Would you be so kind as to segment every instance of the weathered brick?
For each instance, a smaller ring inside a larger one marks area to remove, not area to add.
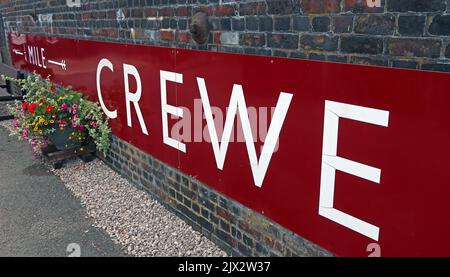
[[[390,38],[387,42],[387,53],[393,56],[416,57],[420,57],[439,58],[442,44],[441,41],[432,39],[421,39],[399,38]]]
[[[269,34],[268,39],[268,46],[271,47],[275,48],[292,49],[296,49],[298,48],[299,36],[295,34]]]
[[[380,38],[369,37],[363,36],[355,36],[352,35],[348,36],[343,36],[341,39],[341,51],[345,53],[352,53],[373,54],[381,54],[383,51],[383,40]]]
[[[333,32],[338,33],[351,33],[353,29],[353,16],[334,16],[333,19]]]
[[[317,16],[312,19],[312,28],[314,32],[326,32],[330,31],[330,24],[331,22],[330,17],[326,16]]]
[[[299,13],[301,9],[299,5],[299,1],[297,0],[269,0],[271,1],[267,1],[267,13],[270,14],[292,14]]]
[[[246,24],[246,29],[250,31],[254,31],[258,30],[259,26],[258,27],[259,21],[258,23],[258,18],[254,16],[250,16],[245,18]]]
[[[293,30],[298,31],[308,31],[311,29],[310,20],[308,16],[294,16],[292,20],[293,20],[292,26],[293,24]]]
[[[450,44],[448,44],[445,49],[444,54],[447,59],[450,59]]]
[[[427,63],[422,65],[421,68],[423,70],[437,71],[446,72],[450,72],[450,64],[441,63],[437,63],[437,62],[435,63]]]
[[[291,17],[275,17],[274,22],[274,30],[277,31],[287,31],[291,29]]]
[[[338,13],[340,10],[340,4],[341,0],[304,0],[302,1],[303,7],[303,11],[307,13],[317,13],[321,14],[326,13]]]
[[[315,35],[305,34],[301,36],[300,43],[301,48],[305,50],[316,50],[329,51],[333,51],[337,50],[338,46],[338,37],[336,36],[320,35]]]
[[[446,11],[446,0],[388,0],[387,3],[387,10],[391,12],[431,12]]]
[[[261,16],[259,17],[258,18],[259,26],[259,30],[262,31],[273,31],[273,21],[271,17],[265,16]]]
[[[245,30],[245,18],[243,17],[233,17],[231,20],[232,30],[237,31],[241,31]]]
[[[429,33],[433,35],[450,36],[450,15],[438,15],[433,18],[429,28]]]
[[[265,34],[263,33],[241,33],[240,36],[239,41],[240,39],[240,45],[242,45],[252,47],[261,47],[265,45]]]
[[[395,67],[400,68],[413,69],[417,69],[418,67],[418,62],[414,61],[404,60],[393,60],[392,62],[392,66]]]
[[[192,7],[187,6],[183,6],[181,7],[177,7],[175,11],[175,14],[178,16],[186,17],[191,15],[192,13]]]
[[[266,3],[264,2],[253,2],[249,3],[241,3],[239,6],[239,13],[241,16],[246,15],[261,15],[266,13]]]
[[[403,16],[399,16],[398,21],[398,33],[402,35],[417,36],[421,36],[424,34],[425,24],[425,16],[405,15]]]
[[[367,0],[344,0],[344,11],[348,12],[359,13],[382,13],[384,10],[386,0],[381,0],[381,6],[379,7],[373,6],[369,7],[368,3],[367,5]]]
[[[214,7],[214,15],[217,16],[231,16],[235,15],[235,7],[232,5],[218,5]]]
[[[367,34],[378,35],[391,35],[394,33],[395,23],[395,17],[392,15],[364,15],[362,16],[357,16],[355,20],[355,25],[354,29],[355,33]]]

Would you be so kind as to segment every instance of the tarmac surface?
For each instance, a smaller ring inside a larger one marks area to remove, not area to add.
[[[91,221],[77,198],[67,189],[59,178],[51,173],[39,160],[33,160],[31,147],[23,141],[19,141],[14,137],[9,137],[9,131],[0,126],[0,256],[56,256],[65,257],[72,255],[79,256],[126,256],[121,247],[114,243],[108,235],[101,230],[93,227]]]

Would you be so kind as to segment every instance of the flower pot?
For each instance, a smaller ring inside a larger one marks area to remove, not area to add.
[[[49,139],[54,145],[58,150],[67,150],[75,148],[79,145],[78,144],[75,140],[68,139],[72,136],[72,133],[77,131],[71,126],[67,126],[62,129],[58,127],[56,127],[54,132],[51,133],[48,137]]]

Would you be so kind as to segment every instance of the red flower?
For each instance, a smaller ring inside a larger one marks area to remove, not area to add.
[[[54,93],[56,88],[54,84],[53,83],[50,87],[50,92]]]
[[[22,104],[22,110],[28,109],[27,108],[28,104],[29,103],[25,102],[23,103]]]
[[[30,103],[28,106],[28,112],[32,114],[34,114],[35,111],[34,111],[36,107],[36,104],[34,103]]]
[[[50,105],[46,107],[46,111],[49,115],[55,107]]]
[[[45,102],[45,100],[41,99],[39,103],[42,104],[46,103]]]

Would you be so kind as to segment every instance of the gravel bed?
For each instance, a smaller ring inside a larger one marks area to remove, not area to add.
[[[125,179],[111,169],[100,160],[96,159],[95,161],[85,164],[77,159],[66,163],[62,169],[56,170],[50,167],[51,171],[61,178],[66,187],[77,197],[86,209],[87,213],[92,220],[95,226],[104,230],[109,234],[113,241],[122,246],[129,255],[136,256],[226,256],[225,252],[221,250],[212,242],[191,227],[152,198],[145,192],[136,188]],[[12,121],[2,121],[0,125],[11,128]]]

